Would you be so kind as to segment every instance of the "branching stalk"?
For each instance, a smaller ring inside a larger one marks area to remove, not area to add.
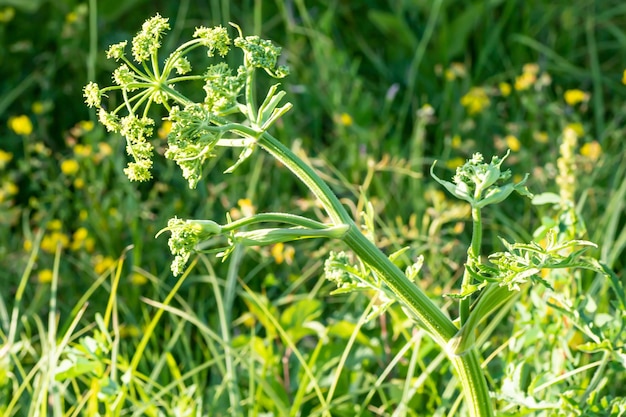
[[[447,353],[457,373],[471,417],[494,416],[492,401],[480,363],[479,354],[475,348],[460,356],[448,349],[448,343],[459,330],[452,322],[418,287],[408,280],[402,271],[370,241],[360,231],[345,209],[325,182],[305,163],[269,133],[264,133],[259,139],[258,144],[267,151],[296,175],[322,203],[332,221],[336,223],[351,225],[343,240],[347,246],[381,277],[387,286],[394,292],[410,313],[420,324]]]

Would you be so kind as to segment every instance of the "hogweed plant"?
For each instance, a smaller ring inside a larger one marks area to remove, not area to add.
[[[598,262],[581,254],[594,244],[583,240],[557,241],[555,232],[549,232],[544,244],[503,242],[506,251],[486,256],[482,254],[482,209],[503,201],[514,192],[527,197],[532,196],[524,185],[527,178],[515,184],[509,171],[501,168],[507,156],[485,162],[482,155],[476,154],[457,170],[451,182],[439,179],[431,168],[432,175],[448,192],[471,205],[473,231],[460,292],[452,296],[459,300],[459,320],[452,320],[419,288],[421,258],[403,272],[392,262],[398,253],[387,256],[363,232],[325,182],[286,146],[269,133],[273,124],[291,108],[291,103],[283,103],[285,93],[278,84],[271,85],[263,99],[257,99],[257,73],[261,70],[276,80],[288,75],[287,67],[278,65],[281,49],[268,40],[253,36],[243,36],[241,29],[232,23],[238,35],[232,40],[226,27],[197,27],[192,39],[179,46],[163,62],[159,56],[162,39],[169,28],[168,19],[158,15],[146,21],[129,45],[124,41],[109,47],[107,57],[120,63],[113,73],[114,84],[102,87],[92,81],[84,89],[86,104],[97,109],[99,120],[109,131],[121,134],[126,140],[126,151],[132,160],[124,171],[132,181],[150,180],[154,148],[152,137],[156,122],[151,116],[153,107],[162,105],[171,124],[165,156],[178,164],[190,188],[195,188],[202,176],[204,164],[220,146],[241,149],[239,160],[225,172],[232,172],[258,148],[263,149],[291,171],[323,205],[329,220],[324,222],[288,213],[259,213],[234,221],[228,217],[223,225],[215,221],[173,218],[161,232],[170,232],[169,247],[174,257],[171,268],[174,275],[182,274],[192,253],[209,250],[226,259],[236,245],[261,246],[312,238],[338,239],[360,260],[356,265],[346,252],[331,253],[325,265],[326,277],[337,284],[337,293],[374,288],[386,302],[377,310],[378,315],[394,302],[400,303],[408,316],[431,336],[447,355],[456,372],[470,416],[493,416],[495,405],[481,361],[476,335],[480,324],[524,288],[534,282],[550,287],[538,274],[544,269],[579,267],[604,273]],[[209,57],[225,58],[235,47],[243,53],[242,63],[233,69],[224,60],[195,72],[188,57],[190,52],[203,47]],[[202,83],[203,99],[196,102],[181,92],[183,83]],[[108,108],[107,104],[117,101],[104,99],[115,93],[122,98],[117,107]]]

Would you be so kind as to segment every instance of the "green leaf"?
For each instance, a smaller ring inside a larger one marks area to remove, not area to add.
[[[280,319],[280,323],[286,328],[290,326],[298,325],[300,326],[319,317],[322,314],[321,301],[314,299],[303,299],[292,304],[282,312]]]
[[[401,256],[405,253],[410,249],[410,246],[406,246],[389,255],[389,257],[390,261],[391,261],[398,266],[398,263],[396,262],[400,256]]]
[[[63,359],[59,364],[55,370],[55,381],[62,381],[67,379],[74,378],[87,373],[93,373],[97,375],[101,374],[103,370],[103,366],[100,362],[91,360],[78,356],[71,359]]]
[[[532,198],[531,203],[534,205],[557,204],[561,204],[561,198],[558,194],[546,192],[536,195]]]
[[[593,342],[589,342],[578,345],[577,349],[584,352],[591,353],[607,351],[612,352],[613,349],[609,340],[604,339],[599,343]]]
[[[328,327],[328,335],[338,337],[342,339],[346,340],[350,339],[356,328],[356,324],[346,320],[342,320],[338,322],[333,324]],[[370,339],[367,337],[359,330],[356,337],[356,343],[367,346],[371,346]]]

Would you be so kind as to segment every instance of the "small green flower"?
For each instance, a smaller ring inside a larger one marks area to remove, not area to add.
[[[135,162],[129,162],[124,170],[125,175],[132,181],[142,182],[150,180],[152,177],[151,173],[152,163],[152,159],[140,159]]]
[[[205,102],[209,106],[209,111],[213,113],[227,112],[237,104],[236,100],[245,84],[246,72],[243,66],[239,67],[236,75],[232,75],[232,71],[226,63],[220,63],[218,64],[209,66],[204,76],[205,84],[203,88],[206,91]]]
[[[182,75],[189,73],[192,69],[191,64],[187,58],[185,57],[178,57],[174,63],[174,67],[176,70],[177,74]]]
[[[121,126],[120,133],[126,138],[129,145],[134,146],[138,145],[142,146],[147,143],[147,140],[151,138],[153,133],[154,120],[150,118],[146,117],[139,118],[133,114],[121,118]],[[141,155],[147,157],[152,156],[142,152]]]
[[[93,82],[89,82],[83,89],[83,95],[85,99],[86,104],[90,107],[94,107],[99,108],[100,106],[102,94],[100,89],[97,83]]]
[[[207,53],[209,57],[213,57],[216,51],[222,58],[229,52],[231,40],[225,27],[219,26],[208,28],[202,26],[195,29],[193,36],[194,38],[198,38],[201,44],[207,47],[208,49]]]
[[[326,279],[334,283],[338,289],[345,288],[353,288],[355,280],[349,270],[353,268],[353,267],[348,255],[344,251],[338,252],[331,251],[324,264],[324,271]]]
[[[214,156],[213,151],[223,132],[217,127],[211,125],[211,113],[202,104],[193,104],[181,109],[177,106],[172,107],[169,118],[172,123],[171,130],[168,136],[168,148],[165,154],[166,158],[176,161],[182,171],[183,176],[188,182],[190,188],[195,188],[201,177],[203,163],[210,157]]]
[[[121,130],[122,126],[120,118],[116,114],[108,112],[103,108],[100,108],[98,112],[98,116],[100,123],[104,125],[109,132],[118,132]]]
[[[527,174],[520,183],[507,182],[511,177],[511,172],[508,170],[502,172],[501,165],[508,156],[509,152],[502,158],[494,156],[490,163],[484,163],[483,157],[480,153],[476,153],[463,165],[457,168],[452,182],[442,180],[434,174],[434,169],[436,162],[431,166],[431,174],[435,180],[445,187],[449,192],[458,198],[467,201],[475,208],[481,208],[491,204],[499,203],[505,199],[514,191],[522,195],[533,197],[524,185],[528,178]]]
[[[181,274],[192,253],[196,251],[196,246],[201,242],[213,236],[221,234],[223,228],[218,224],[209,220],[184,220],[175,217],[169,220],[167,227],[161,230],[157,235],[158,236],[165,231],[170,231],[171,233],[168,243],[171,253],[176,256],[171,266],[172,273],[176,276]]]
[[[117,61],[123,58],[125,54],[125,50],[127,43],[127,41],[123,41],[116,44],[111,45],[107,51],[106,54],[107,59],[114,59]]]
[[[276,46],[269,40],[262,39],[257,36],[251,36],[243,37],[241,30],[238,26],[233,25],[239,32],[239,36],[234,41],[234,45],[244,51],[244,54],[246,66],[263,69],[271,76],[277,78],[285,78],[289,73],[289,69],[285,66],[276,67],[282,48]]]
[[[552,285],[538,274],[544,269],[583,268],[602,272],[593,258],[589,258],[581,255],[589,248],[597,248],[597,245],[589,241],[577,239],[561,242],[557,242],[558,228],[553,228],[548,231],[543,245],[536,242],[524,243],[510,243],[503,239],[500,239],[507,250],[489,255],[490,265],[479,265],[472,273],[483,279],[493,282],[498,282],[500,286],[507,286],[510,291],[519,291],[521,285],[530,280],[544,285],[550,289]]]
[[[163,33],[170,28],[167,18],[163,18],[158,14],[154,17],[149,19],[142,24],[142,29],[132,40],[132,50],[134,59],[139,63],[141,63],[147,60],[156,53],[161,46],[160,39]]]
[[[132,114],[122,118],[120,122],[121,127],[119,132],[126,138],[127,144],[126,149],[127,153],[133,157],[134,162],[130,162],[124,172],[131,181],[146,181],[152,178],[150,171],[152,164],[153,145],[148,140],[152,135],[154,122],[151,118],[145,117],[139,118]]]
[[[129,88],[129,84],[135,82],[135,75],[126,64],[122,64],[122,65],[114,70],[113,75],[113,79],[117,85],[121,86],[124,90],[133,91]]]

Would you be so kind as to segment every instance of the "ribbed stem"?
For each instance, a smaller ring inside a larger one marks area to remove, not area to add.
[[[468,271],[468,268],[473,267],[480,255],[482,242],[482,220],[480,208],[472,207],[472,214],[473,230],[471,242],[468,252],[467,263],[462,282],[462,291],[471,284],[472,278]],[[459,305],[461,327],[465,324],[470,315],[471,295],[460,301],[460,307]]]
[[[346,210],[326,183],[306,164],[289,149],[268,133],[263,133],[258,140],[258,144],[295,174],[321,202],[334,223],[348,225],[349,229],[342,239],[350,249],[365,262],[394,293],[404,305],[408,311],[445,351],[448,355],[457,373],[471,417],[493,417],[493,408],[485,378],[481,369],[479,355],[476,349],[472,349],[462,356],[458,356],[451,351],[448,344],[459,330],[446,315],[428,298],[426,294],[410,281],[400,269],[382,252],[362,234]]]

